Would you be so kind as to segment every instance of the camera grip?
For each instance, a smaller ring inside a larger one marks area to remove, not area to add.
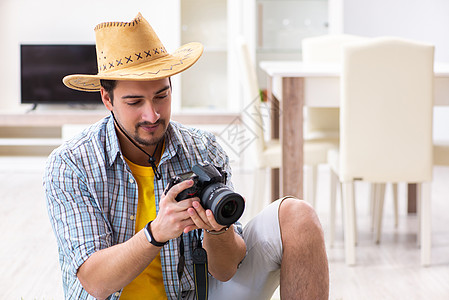
[[[164,191],[164,195],[167,195],[168,191],[175,185],[180,182],[181,182],[180,178],[178,176],[174,176],[176,177],[171,178],[169,183],[167,187]]]

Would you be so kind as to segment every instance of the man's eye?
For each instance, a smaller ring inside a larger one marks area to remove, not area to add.
[[[168,95],[169,94],[166,94],[162,95],[158,95],[154,98],[159,99],[163,99],[167,97]]]
[[[140,102],[138,101],[135,101],[131,102],[127,102],[127,105],[134,106],[132,105],[136,105]]]

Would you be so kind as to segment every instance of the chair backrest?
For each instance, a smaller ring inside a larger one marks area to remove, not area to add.
[[[256,68],[251,58],[247,43],[242,37],[237,37],[235,41],[239,68],[240,73],[241,85],[243,89],[244,97],[244,111],[242,112],[243,128],[247,129],[248,131],[247,139],[251,139],[254,141],[251,145],[256,155],[253,158],[255,163],[260,163],[260,155],[266,147],[264,135],[264,121],[263,114],[261,110],[261,106],[260,89],[257,80]]]
[[[434,46],[418,42],[389,37],[381,37],[367,41],[348,45],[343,49],[343,69],[341,81],[340,136],[340,178],[343,182],[358,179],[374,182],[420,182],[432,180],[432,135]]]
[[[305,62],[342,62],[342,50],[344,46],[350,43],[368,40],[370,38],[355,35],[343,34],[331,34],[312,37],[302,39],[302,60]],[[313,136],[314,132],[322,132],[326,135],[330,136],[334,135],[338,140],[339,122],[339,108],[305,107],[305,116],[304,133],[305,137],[309,136]]]
[[[330,34],[318,36],[305,38],[301,41],[302,50],[302,57],[303,61],[312,62],[340,62],[342,59],[342,52],[343,46],[350,43],[363,41],[365,40],[369,40],[369,38],[361,36],[346,34]]]

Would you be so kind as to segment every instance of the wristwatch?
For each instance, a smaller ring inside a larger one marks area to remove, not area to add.
[[[168,243],[168,241],[162,243],[155,240],[151,231],[150,225],[152,221],[150,221],[145,227],[145,228],[144,232],[148,241],[153,245],[159,247],[161,247]]]

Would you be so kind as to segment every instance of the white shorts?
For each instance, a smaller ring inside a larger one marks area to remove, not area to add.
[[[282,258],[282,244],[279,221],[279,205],[285,197],[272,203],[266,207],[243,228],[243,237],[246,243],[247,251],[246,256],[232,279],[226,282],[222,282],[209,276],[209,298],[212,300],[227,300],[231,299],[240,300],[256,300],[270,299],[280,282],[280,269]]]

